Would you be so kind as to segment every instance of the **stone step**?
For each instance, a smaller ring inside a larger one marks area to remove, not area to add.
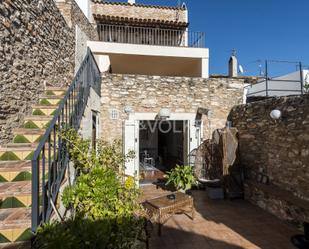
[[[31,225],[31,208],[11,208],[7,209],[0,209],[0,243],[8,247],[7,243],[24,241],[28,241],[32,238],[32,234],[30,229]]]
[[[66,90],[70,87],[68,86],[58,87],[56,86],[46,86],[45,92],[46,91],[68,91]]]
[[[13,129],[13,134],[16,135],[44,135],[46,131],[46,129],[33,129],[19,128],[15,128],[17,129]]]
[[[60,100],[64,98],[64,96],[50,95],[41,95],[39,98],[40,100],[45,99],[47,99]]]
[[[47,87],[45,91],[46,95],[47,95],[51,96],[49,95],[55,96],[53,95],[60,96],[64,96],[68,89],[68,87],[64,88],[54,87]]]
[[[31,181],[21,181],[17,182],[10,182],[0,183],[0,198],[1,202],[0,205],[0,209],[14,208],[25,207],[30,207],[31,203]]]
[[[31,242],[30,240],[28,241],[15,242],[9,243],[0,243],[0,249],[31,249]]]
[[[47,128],[49,123],[52,119],[52,116],[39,116],[31,115],[33,116],[29,116],[25,117],[23,128],[32,129],[45,129]]]
[[[7,243],[1,243],[0,245],[0,249],[31,249],[31,242],[30,240],[28,241],[17,242]]]
[[[0,175],[1,173],[10,172],[18,172],[31,171],[31,165],[32,165],[30,160],[26,161],[0,161]]]
[[[16,143],[38,143],[47,130],[43,129],[30,129],[21,128],[17,129],[14,129],[13,131],[14,137],[13,142]]]
[[[38,143],[9,143],[7,144],[2,146],[1,148],[12,149],[16,149],[25,148],[25,149],[27,148],[36,149],[38,145]]]

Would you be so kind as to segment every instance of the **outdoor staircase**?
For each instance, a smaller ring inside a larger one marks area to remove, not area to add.
[[[5,248],[30,248],[30,240],[32,236],[31,229],[31,160],[36,149],[58,106],[67,90],[62,88],[54,88],[48,87],[45,91],[44,95],[40,97],[38,104],[32,107],[32,115],[26,117],[22,127],[13,130],[14,136],[12,143],[7,144],[0,147],[0,249]]]

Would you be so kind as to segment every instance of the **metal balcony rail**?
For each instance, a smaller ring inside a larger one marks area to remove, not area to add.
[[[278,96],[297,95],[302,95],[308,91],[304,88],[305,80],[303,74],[303,70],[304,68],[301,62],[276,61],[266,60],[265,63],[265,75],[258,82],[251,86],[246,87],[249,91],[247,97],[263,96],[264,97]],[[297,76],[295,79],[285,78],[281,76],[277,77],[270,77],[269,66],[272,63],[284,63],[295,64],[297,69],[299,72],[299,79]]]
[[[99,36],[99,41],[121,43],[133,44],[150,45],[165,46],[182,47],[201,48],[205,48],[205,33],[201,32],[194,32],[185,30],[169,29],[152,28],[118,25],[98,24],[97,28]]]
[[[87,53],[73,81],[65,95],[61,103],[49,125],[34,154],[32,161],[32,232],[35,233],[39,225],[49,221],[53,212],[53,207],[56,203],[60,188],[62,182],[69,163],[69,156],[65,144],[61,136],[62,129],[71,128],[78,129],[85,109],[90,92],[90,88],[94,89],[96,93],[100,94],[101,79],[100,72],[96,63],[93,55],[89,48]]]

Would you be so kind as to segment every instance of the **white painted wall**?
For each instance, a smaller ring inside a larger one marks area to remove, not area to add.
[[[90,0],[75,0],[78,5],[88,19],[90,18]]]
[[[170,58],[170,62],[163,66],[164,71],[174,72],[174,74],[164,74],[167,76],[183,76],[209,78],[209,49],[207,48],[170,47],[166,46],[141,45],[137,44],[129,44],[105,42],[88,41],[87,44],[95,55],[101,71],[105,72],[111,65],[113,69],[112,60],[117,60],[116,66],[120,67],[122,62],[124,65],[129,70],[128,66],[133,67],[143,62],[143,56],[145,60],[144,66],[147,67],[146,62],[148,59],[152,58],[153,62],[150,62],[146,72],[143,72],[142,66],[139,66],[141,75],[142,74],[148,75],[152,66],[155,72],[155,67],[160,65],[160,58],[166,62],[166,59]],[[120,56],[123,56],[122,60],[116,59]],[[105,57],[109,55],[110,61]],[[129,71],[124,73],[130,74]],[[136,74],[136,72],[132,72],[132,74]],[[194,66],[194,60],[196,61]],[[189,73],[185,70],[189,70]],[[123,73],[122,71],[117,73]],[[154,59],[157,58],[157,61]]]
[[[282,96],[295,95],[300,94],[301,87],[300,80],[300,71],[297,71],[286,75],[274,78],[274,80],[269,80],[268,83],[268,88],[270,89],[274,89],[287,90],[283,92],[271,90],[269,92],[269,96]],[[266,81],[264,80],[260,82],[260,83],[252,85],[247,86],[245,89],[247,92],[247,94],[254,93],[253,95],[249,95],[248,97],[255,96],[266,96]],[[305,82],[306,78],[309,82],[309,70],[303,70],[303,78]],[[273,81],[275,80],[292,80],[290,81],[285,82],[279,81]],[[292,82],[296,80],[300,82]],[[258,92],[261,91],[263,92],[257,93],[254,92]]]

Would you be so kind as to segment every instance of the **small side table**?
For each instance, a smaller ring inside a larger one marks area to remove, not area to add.
[[[158,232],[159,237],[161,234],[162,227],[167,220],[171,217],[176,214],[184,214],[184,213],[188,214],[191,219],[194,220],[195,213],[193,197],[180,192],[176,192],[172,195],[175,195],[175,199],[172,200],[167,197],[170,195],[165,195],[154,199],[148,200],[143,204],[147,212],[149,219],[153,222],[159,224]]]

